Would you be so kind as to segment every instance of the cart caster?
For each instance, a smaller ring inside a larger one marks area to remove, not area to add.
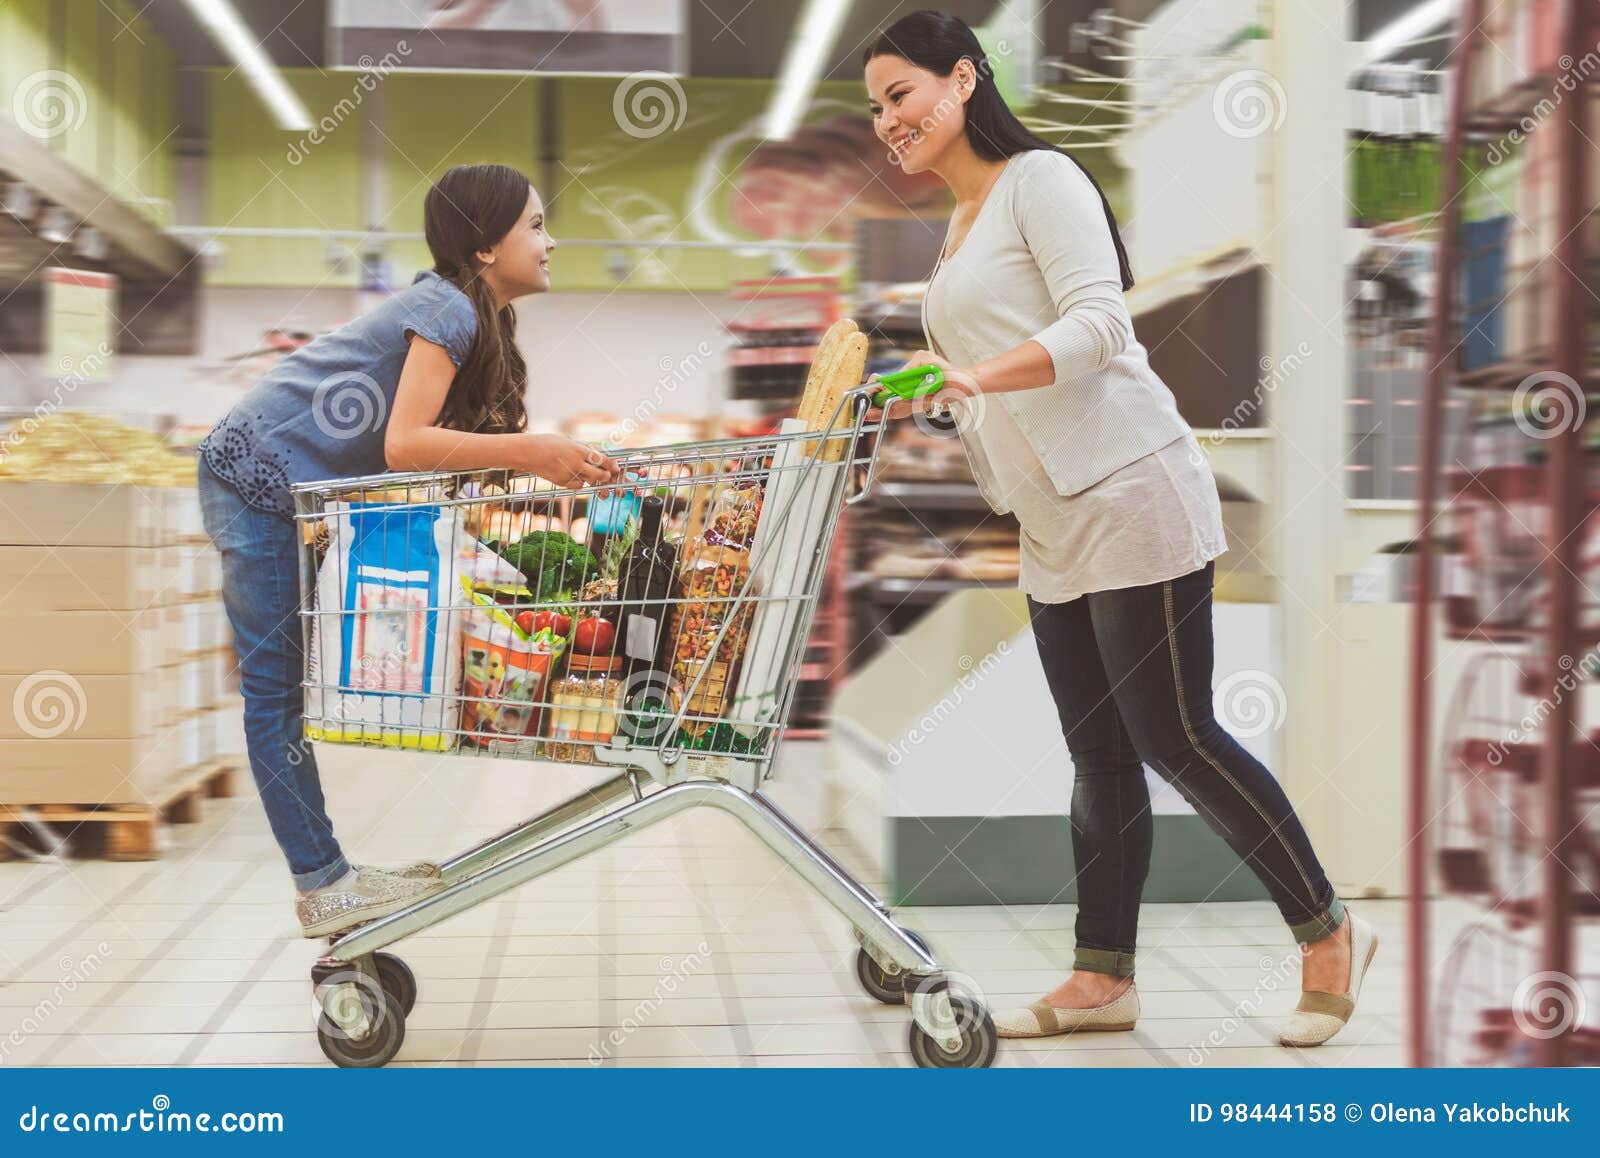
[[[904,973],[890,974],[863,948],[858,949],[855,962],[855,970],[858,981],[868,995],[883,1004],[892,1005],[905,1004]],[[927,942],[915,931],[903,930],[909,939],[925,951],[930,951]]]
[[[951,988],[947,979],[936,976],[921,979],[911,993],[914,1019],[909,1030],[909,1048],[915,1065],[920,1068],[987,1068],[992,1066],[998,1051],[998,1035],[988,1011],[977,998]]]
[[[336,971],[314,971],[315,994],[320,1010],[317,1020],[318,1043],[325,1056],[341,1068],[372,1068],[384,1066],[399,1052],[405,1037],[405,1013],[397,997],[387,986],[387,977],[381,982],[370,973],[352,965]]]
[[[372,955],[380,983],[385,993],[393,996],[403,1013],[408,1015],[414,1008],[418,991],[416,979],[410,967],[400,957],[381,951]]]

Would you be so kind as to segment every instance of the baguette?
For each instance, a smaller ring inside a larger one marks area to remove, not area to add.
[[[869,341],[866,334],[855,332],[847,338],[831,373],[816,423],[817,428],[825,427],[839,405],[845,393],[859,386],[865,370]],[[823,461],[836,462],[844,455],[847,443],[843,437],[830,439],[823,456]]]
[[[818,344],[808,374],[797,417],[806,424],[807,429],[814,429],[827,383],[827,375],[837,358],[838,353],[846,338],[857,331],[856,323],[851,318],[840,318],[827,329]]]

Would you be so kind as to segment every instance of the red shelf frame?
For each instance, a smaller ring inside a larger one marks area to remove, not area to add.
[[[1475,50],[1484,38],[1485,0],[1465,0],[1459,20],[1460,39],[1451,55],[1455,70],[1445,147],[1436,303],[1429,334],[1418,502],[1419,583],[1411,639],[1407,886],[1410,900],[1408,1005],[1410,1062],[1418,1067],[1430,1064],[1429,886],[1432,854],[1430,809],[1432,656],[1437,598],[1434,537],[1439,516],[1441,427],[1450,386],[1489,387],[1516,368],[1502,365],[1462,377],[1455,369],[1455,319],[1461,216],[1461,163],[1467,137],[1496,133],[1514,109],[1535,99],[1536,81],[1528,81],[1476,108],[1467,105]],[[1558,242],[1552,255],[1562,270],[1556,279],[1550,357],[1539,369],[1559,371],[1584,384],[1593,380],[1592,367],[1586,366],[1583,224],[1594,202],[1584,200],[1588,163],[1582,122],[1594,77],[1588,77],[1537,131],[1555,134]],[[1537,821],[1544,847],[1539,956],[1543,970],[1573,975],[1573,908],[1569,879],[1576,779],[1569,736],[1575,725],[1572,697],[1558,697],[1544,723],[1540,754],[1541,814]],[[1560,683],[1562,656],[1574,656],[1579,641],[1577,583],[1580,525],[1586,512],[1580,424],[1546,441],[1550,454],[1543,467],[1553,546],[1544,564],[1551,612],[1537,639],[1539,667],[1551,688]],[[1594,0],[1564,0],[1559,18],[1560,44],[1573,61],[1583,58],[1600,28]],[[1570,1057],[1575,1028],[1536,1043],[1540,1066],[1563,1066]]]

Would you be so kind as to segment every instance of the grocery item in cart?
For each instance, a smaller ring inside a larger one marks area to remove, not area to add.
[[[471,606],[464,611],[461,646],[463,658],[461,726],[465,744],[500,752],[531,747],[542,730],[550,672],[560,660],[566,647],[566,637],[549,627],[526,631],[488,596],[467,591]]]
[[[748,547],[754,538],[763,503],[763,486],[759,479],[745,478],[722,487],[713,501],[708,518],[708,524],[703,534],[706,541],[713,544]]]
[[[674,646],[672,676],[679,686],[675,694],[687,697],[687,715],[719,716],[727,706],[733,669],[744,650],[754,603],[740,601],[750,577],[750,553],[742,547],[711,544],[702,539],[681,571],[681,595],[684,601],[675,608],[670,634]],[[691,736],[698,736],[711,725],[706,721],[690,721],[685,725]]]
[[[475,575],[490,578],[505,573],[478,550],[457,550],[457,544],[472,543],[457,512],[434,504],[333,503],[319,522],[328,529],[328,544],[318,571],[310,646],[307,658],[306,735],[312,739],[443,751],[454,745],[459,717],[460,634],[452,624],[451,609],[463,599],[462,579]]]
[[[550,759],[572,763],[596,763],[594,746],[611,742],[624,692],[623,662],[620,657],[574,653],[569,661],[566,673],[552,683],[550,697],[552,702],[547,739],[541,751]]]

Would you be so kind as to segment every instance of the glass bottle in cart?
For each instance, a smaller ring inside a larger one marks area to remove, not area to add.
[[[609,743],[614,735],[617,714],[622,702],[623,684],[620,678],[623,660],[608,655],[576,653],[569,657],[567,672],[552,685],[548,736],[542,748],[546,756],[562,762],[596,764],[594,745]]]
[[[672,663],[665,637],[670,620],[670,606],[660,601],[673,597],[677,582],[677,549],[663,537],[664,500],[652,494],[641,501],[639,533],[618,567],[618,643],[625,662],[621,680],[635,692],[644,690],[634,685],[646,681],[642,674],[654,671],[663,673],[657,682],[663,685]]]

